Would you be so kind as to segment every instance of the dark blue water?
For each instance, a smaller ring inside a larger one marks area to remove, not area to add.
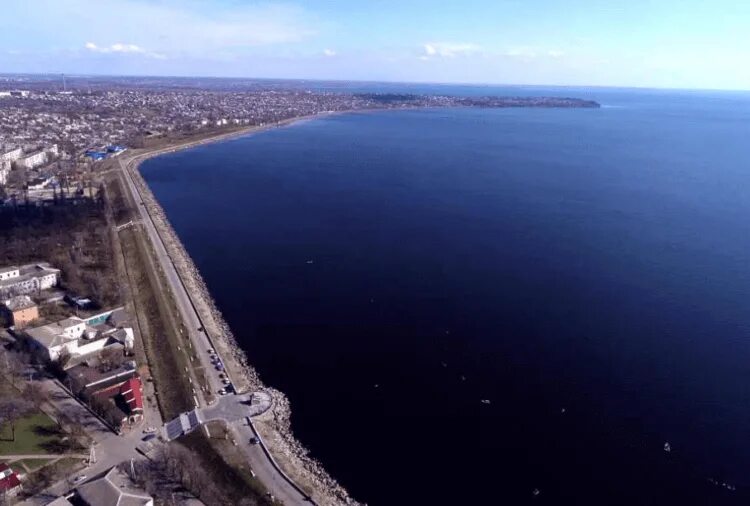
[[[566,95],[597,99],[608,106],[598,110],[432,110],[336,116],[149,160],[142,169],[249,357],[266,382],[287,393],[293,404],[293,431],[334,476],[360,500],[375,504],[748,504],[750,457],[750,145],[750,95],[604,90],[564,90]]]

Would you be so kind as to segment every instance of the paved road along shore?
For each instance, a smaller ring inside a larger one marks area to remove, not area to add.
[[[143,159],[174,150],[173,147],[158,151],[139,155],[129,158],[126,162],[120,161],[127,185],[136,203],[139,213],[155,252],[156,257],[162,268],[176,301],[181,316],[188,330],[189,336],[205,371],[212,391],[216,392],[222,385],[217,371],[211,362],[211,357],[207,350],[214,347],[204,329],[201,320],[169,254],[158,230],[146,206],[142,205],[143,199],[133,179],[132,173]],[[261,448],[245,448],[245,453],[248,457],[250,465],[257,477],[267,488],[274,497],[285,505],[310,504],[310,500],[282,473],[271,459],[268,453]],[[200,405],[207,405],[204,397],[200,391],[198,397]],[[241,431],[242,437],[248,437],[247,431]]]

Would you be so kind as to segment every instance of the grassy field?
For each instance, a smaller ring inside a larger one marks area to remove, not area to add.
[[[126,277],[130,286],[128,291],[133,297],[132,303],[137,316],[141,333],[141,342],[136,344],[136,354],[147,357],[151,374],[156,386],[158,404],[164,419],[170,419],[182,412],[192,409],[193,405],[191,389],[185,369],[189,364],[184,352],[177,349],[180,344],[184,345],[178,336],[181,323],[170,304],[165,288],[166,284],[159,279],[159,274],[150,257],[150,247],[144,233],[135,227],[130,227],[119,232],[118,241],[122,254]],[[107,195],[120,202],[119,206],[126,206],[130,203],[123,193],[122,183],[118,178],[112,178],[107,185]]]
[[[4,424],[0,430],[0,455],[25,454],[50,454],[60,438],[59,430],[57,424],[45,414],[41,412],[36,412],[16,422],[15,441],[11,441],[11,429],[9,424]]]

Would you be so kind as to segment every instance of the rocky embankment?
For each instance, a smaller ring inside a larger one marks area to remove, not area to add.
[[[256,427],[261,433],[269,449],[285,473],[322,505],[359,505],[325,470],[319,462],[310,457],[307,449],[295,439],[291,429],[291,409],[289,401],[283,393],[263,384],[254,368],[249,364],[246,353],[240,348],[233,334],[213,300],[201,275],[171,226],[163,210],[141,176],[136,166],[132,171],[132,175],[153,220],[204,324],[205,328],[226,366],[239,391],[264,391],[270,394],[273,400],[272,408],[257,419]]]

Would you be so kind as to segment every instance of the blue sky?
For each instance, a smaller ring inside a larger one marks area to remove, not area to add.
[[[315,0],[288,2],[234,0],[3,0],[0,12],[6,21],[0,31],[0,72],[40,72],[302,78],[517,84],[595,85],[683,88],[750,89],[750,0],[462,0],[347,0]]]

